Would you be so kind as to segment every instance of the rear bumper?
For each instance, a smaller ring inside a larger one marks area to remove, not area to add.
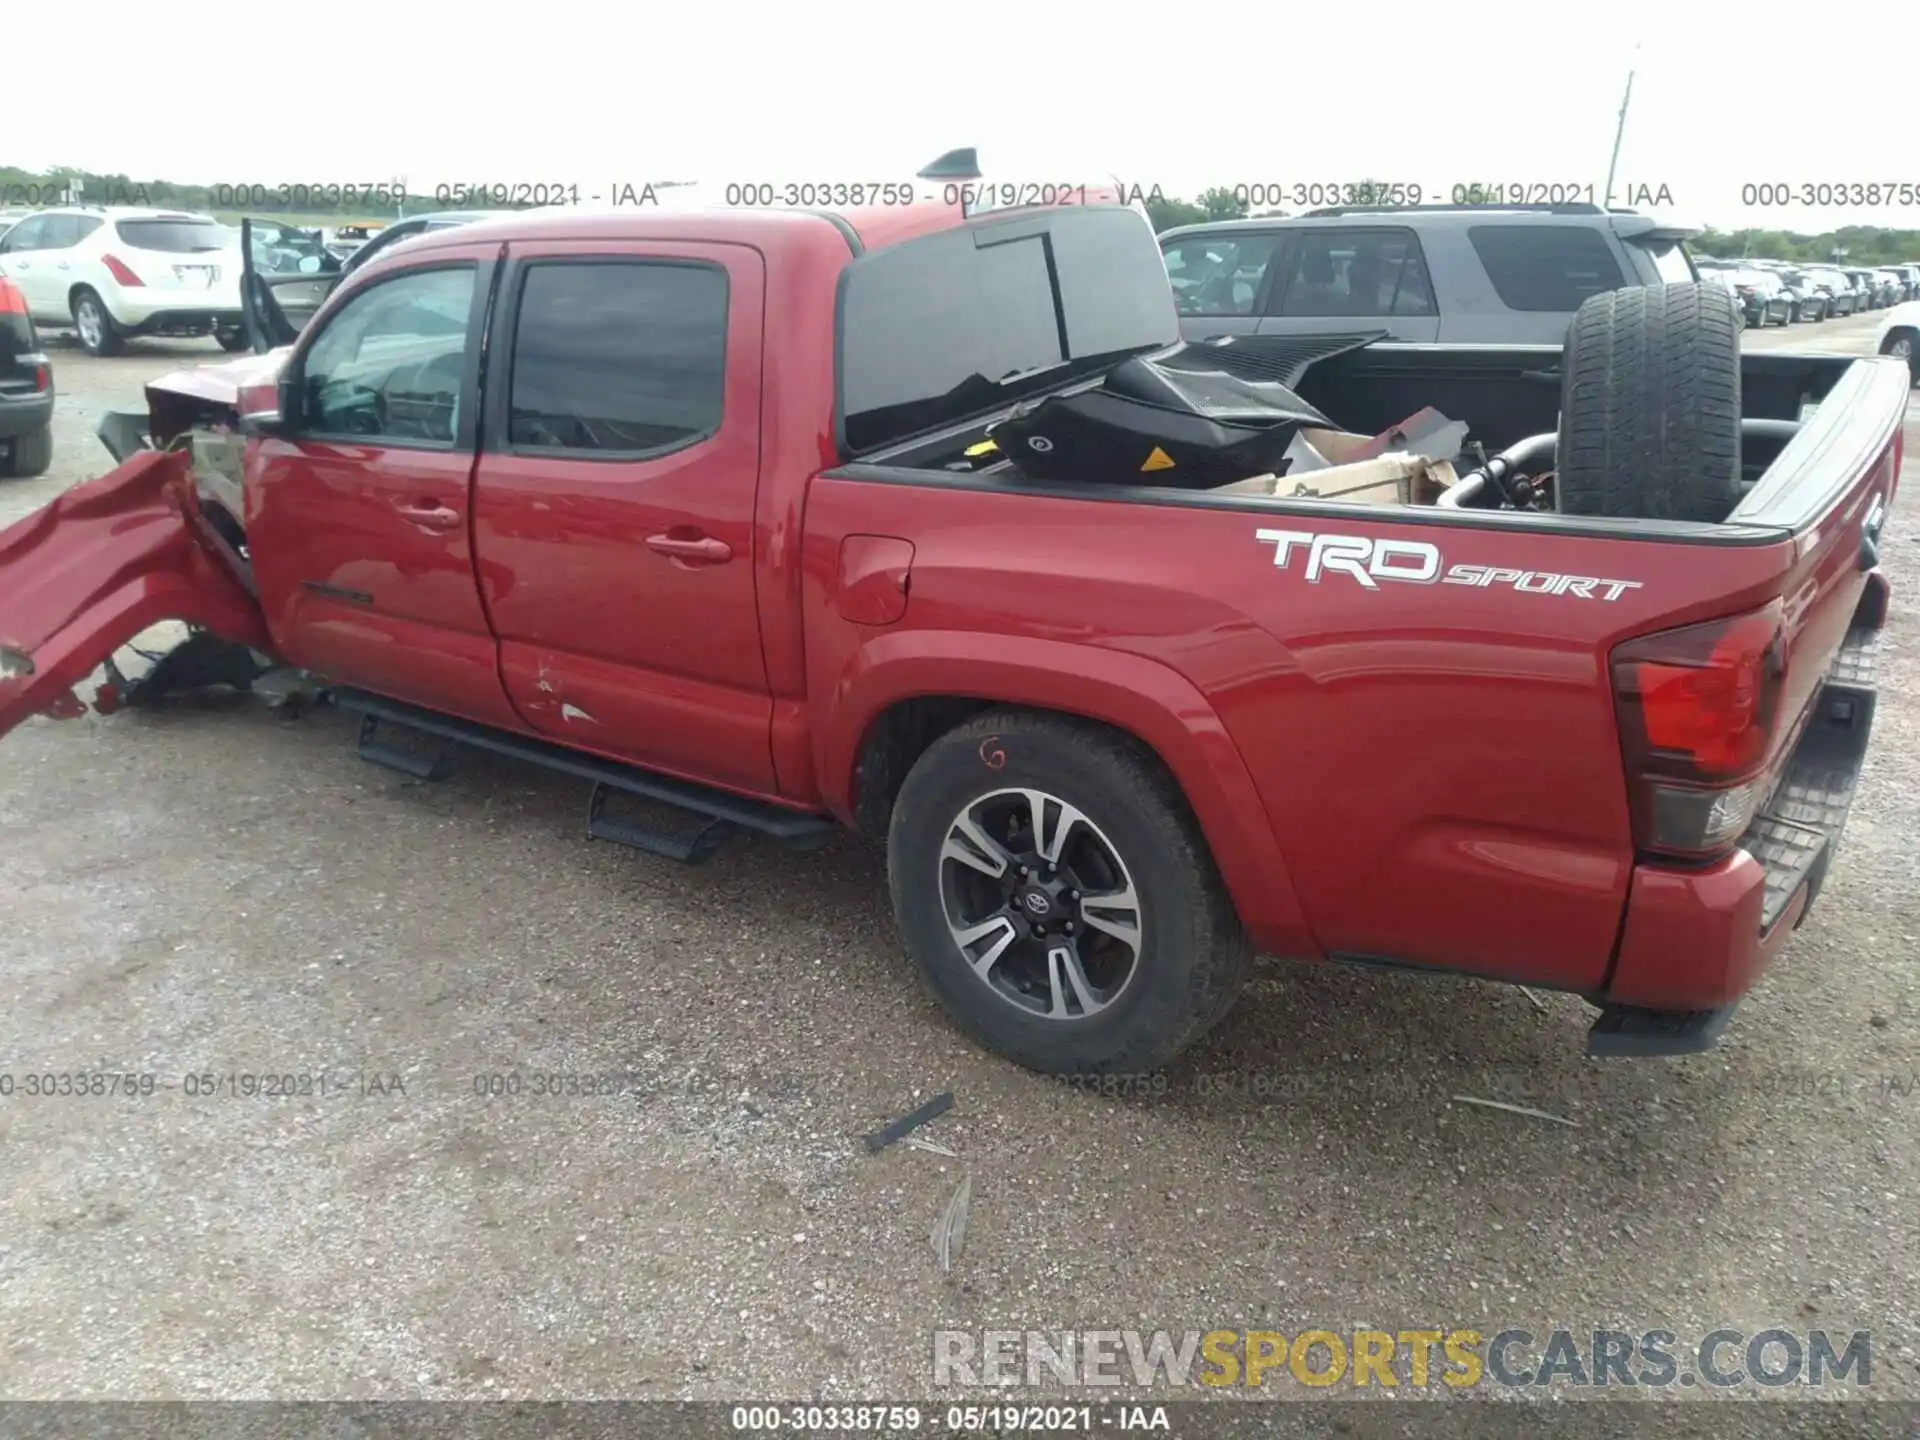
[[[215,329],[240,328],[243,314],[237,304],[231,306],[223,305],[186,305],[157,308],[144,313],[137,310],[127,317],[115,317],[121,329],[130,334],[142,335],[163,333],[204,335],[212,333]]]
[[[1855,628],[1838,655],[1774,793],[1729,858],[1701,869],[1639,864],[1635,869],[1607,1005],[1667,1013],[1715,1011],[1736,1003],[1788,941],[1821,891],[1844,827],[1872,726],[1875,690],[1873,668],[1878,629]]]
[[[54,391],[50,385],[46,390],[18,396],[0,392],[0,440],[8,440],[34,433],[44,428],[50,423],[54,406]]]

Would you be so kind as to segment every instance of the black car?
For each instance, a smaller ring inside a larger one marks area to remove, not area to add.
[[[1789,322],[1818,321],[1827,318],[1833,313],[1833,297],[1827,290],[1817,285],[1805,270],[1783,270],[1775,273],[1790,302]]]
[[[1756,328],[1764,328],[1771,323],[1790,324],[1795,317],[1796,299],[1782,284],[1778,276],[1768,271],[1755,269],[1730,271],[1731,284],[1747,325]]]
[[[1883,279],[1870,269],[1860,268],[1846,268],[1840,272],[1854,285],[1859,297],[1858,305],[1861,310],[1880,308],[1886,303],[1885,292],[1886,288]]]
[[[0,276],[0,477],[25,478],[43,474],[51,465],[54,394],[51,366],[41,348],[23,297],[11,282]]]
[[[1811,267],[1802,272],[1811,284],[1828,295],[1827,312],[1829,316],[1842,315],[1849,316],[1866,309],[1866,295],[1864,290],[1853,282],[1846,273],[1831,267]]]

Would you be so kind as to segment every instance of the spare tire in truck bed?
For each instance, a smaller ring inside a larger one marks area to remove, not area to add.
[[[1744,321],[1731,292],[1718,284],[1669,284],[1618,290],[1592,296],[1582,305],[1570,327],[1564,358],[1556,472],[1557,510],[1568,514],[1714,522],[1723,521],[1740,498],[1740,335]]]

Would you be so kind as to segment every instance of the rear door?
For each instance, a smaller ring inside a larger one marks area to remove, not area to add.
[[[497,244],[439,249],[361,284],[315,321],[290,360],[281,386],[284,435],[259,439],[248,451],[246,528],[263,610],[284,658],[298,666],[384,694],[489,723],[515,723],[499,681],[494,644],[475,581],[469,533],[481,340],[499,250]]]
[[[772,705],[754,601],[755,507],[759,468],[764,261],[751,247],[706,242],[512,242],[491,352],[473,525],[482,590],[499,640],[500,670],[514,706],[528,725],[571,743],[745,790],[775,791],[770,742]]]
[[[1294,231],[1268,288],[1258,334],[1340,334],[1386,329],[1392,341],[1429,344],[1439,336],[1440,316],[1427,261],[1418,238],[1410,228],[1383,226],[1311,226]]]

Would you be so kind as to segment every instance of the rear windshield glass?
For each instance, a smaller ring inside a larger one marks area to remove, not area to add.
[[[1169,279],[1150,226],[1133,210],[1089,207],[992,218],[879,250],[852,263],[843,275],[839,400],[848,451],[854,454],[977,416],[1132,354],[1164,348],[1179,338]]]
[[[191,253],[223,249],[226,243],[225,227],[210,220],[141,219],[116,221],[115,230],[122,242],[133,248],[169,253]]]

